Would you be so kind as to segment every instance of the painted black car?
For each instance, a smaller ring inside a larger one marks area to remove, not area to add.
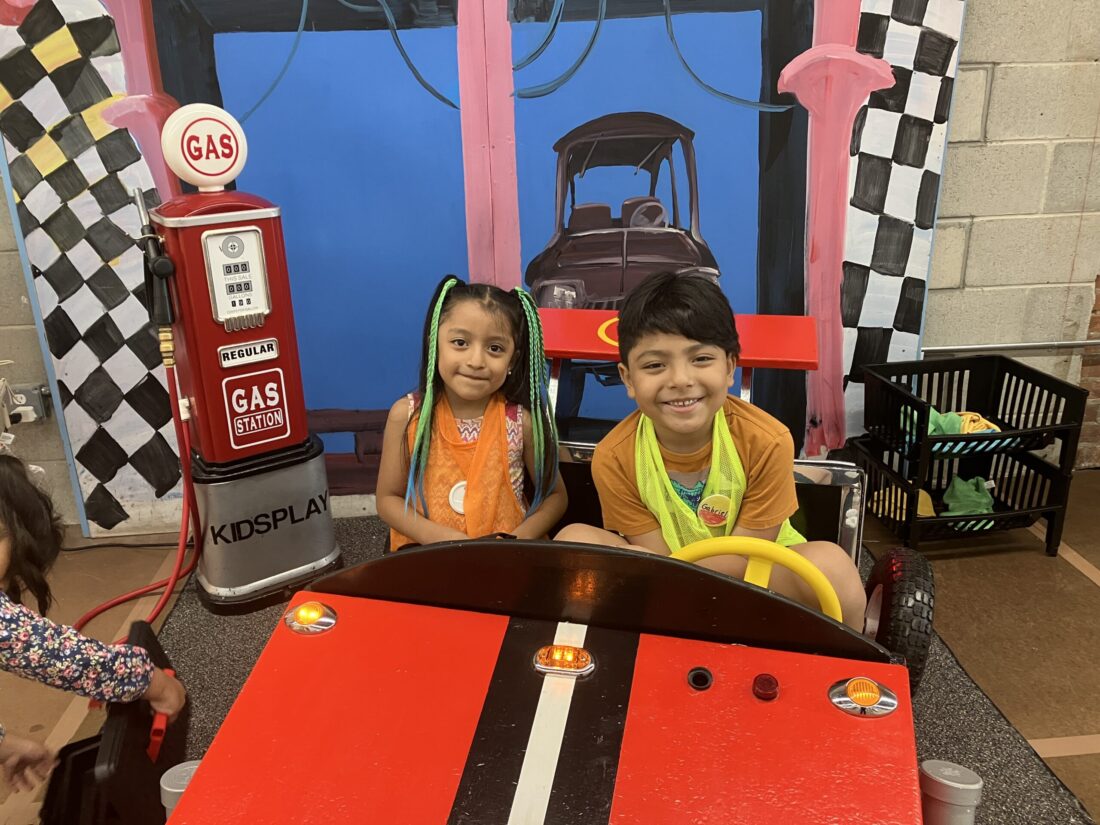
[[[647,276],[661,271],[703,268],[719,274],[713,254],[699,232],[698,188],[692,131],[676,121],[654,113],[628,112],[605,115],[575,128],[557,142],[556,230],[545,249],[528,264],[525,279],[540,306],[574,308],[618,308],[624,296]],[[638,185],[642,193],[626,191],[621,204],[577,202],[578,181],[591,171],[603,167],[632,167],[634,175],[648,172],[648,186]],[[686,171],[686,181],[676,179],[678,164]],[[681,199],[686,200],[687,209],[681,208]]]

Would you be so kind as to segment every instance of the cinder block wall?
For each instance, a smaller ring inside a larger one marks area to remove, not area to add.
[[[12,224],[10,211],[5,200],[0,200],[0,361],[11,360],[14,364],[0,367],[0,375],[14,384],[47,384],[47,376]],[[20,457],[45,469],[52,497],[65,523],[76,523],[78,518],[69,469],[62,444],[58,420],[52,415],[41,422],[14,425],[12,432],[16,437],[12,451]]]
[[[928,299],[924,346],[1086,339],[1100,336],[1100,139],[1100,0],[968,0]],[[1022,359],[1093,391],[1077,465],[1100,466],[1100,349],[1087,354]]]

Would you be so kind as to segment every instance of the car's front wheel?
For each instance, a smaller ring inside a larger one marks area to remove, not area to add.
[[[911,693],[915,693],[925,670],[931,644],[935,591],[933,572],[926,558],[918,552],[906,547],[893,547],[878,559],[874,565],[866,586],[868,600],[865,633],[891,652],[904,657],[909,671]]]

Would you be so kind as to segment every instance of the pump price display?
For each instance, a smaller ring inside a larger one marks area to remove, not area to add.
[[[231,446],[238,449],[279,440],[289,435],[290,427],[282,369],[274,368],[266,370],[225,378],[222,383]]]
[[[203,245],[207,263],[214,317],[218,322],[242,325],[229,319],[245,318],[244,327],[253,327],[262,324],[262,317],[270,312],[263,256],[262,235],[257,227],[235,227],[209,231],[203,234]]]

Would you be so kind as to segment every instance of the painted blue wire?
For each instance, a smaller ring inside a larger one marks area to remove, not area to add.
[[[301,36],[303,32],[307,15],[309,0],[303,0],[299,22],[292,47],[280,71],[270,86],[254,105],[237,121],[242,124],[248,120],[251,116],[267,99],[271,95],[282,80],[289,68],[298,48]]]
[[[664,0],[664,7],[667,33],[682,66],[697,84],[709,93],[732,104],[764,112],[783,112],[791,109],[794,105],[786,104],[769,104],[745,99],[725,93],[708,84],[694,72],[682,54],[674,33],[670,0]]]
[[[606,13],[606,0],[599,0],[596,25],[584,50],[575,62],[558,78],[543,84],[516,90],[514,96],[521,99],[533,99],[542,97],[550,94],[558,89],[571,79],[587,58],[598,38]]]
[[[456,104],[432,86],[420,73],[406,51],[399,36],[396,21],[386,0],[377,0],[386,19],[391,36],[399,52],[407,67],[421,86],[439,101],[456,110],[460,109]],[[337,0],[341,5],[358,12],[374,12],[378,9],[353,3],[348,0]]]
[[[513,65],[513,70],[517,71],[523,69],[539,57],[550,44],[554,37],[561,18],[565,0],[556,0],[548,19],[548,29],[541,43],[525,57]]]

